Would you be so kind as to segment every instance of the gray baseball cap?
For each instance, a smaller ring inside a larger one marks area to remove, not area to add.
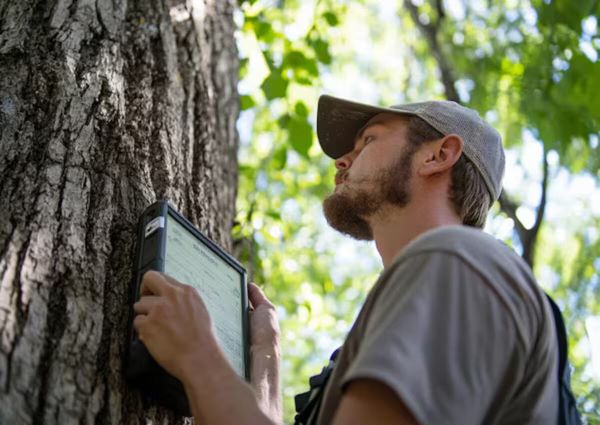
[[[431,101],[384,107],[368,105],[326,95],[319,97],[317,117],[317,133],[320,144],[324,152],[334,160],[353,150],[357,133],[371,118],[380,113],[392,113],[407,116],[418,116],[444,135],[455,134],[461,137],[464,143],[463,151],[466,156],[476,167],[483,179],[493,200],[497,200],[500,195],[505,164],[505,157],[500,134],[480,117],[477,112],[452,101]]]

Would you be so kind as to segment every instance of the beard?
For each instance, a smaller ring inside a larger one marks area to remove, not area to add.
[[[412,157],[416,151],[415,147],[409,145],[402,152],[400,157],[388,168],[380,171],[373,177],[363,179],[350,183],[356,183],[355,187],[348,185],[338,192],[330,195],[323,201],[323,209],[325,217],[330,226],[340,232],[359,240],[373,240],[373,233],[367,218],[379,212],[384,205],[404,207],[410,202],[409,185],[411,174]],[[371,190],[358,186],[363,183],[370,183]],[[348,171],[344,170],[340,173],[343,178]]]

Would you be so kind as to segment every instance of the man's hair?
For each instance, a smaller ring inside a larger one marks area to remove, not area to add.
[[[453,167],[451,177],[451,185],[449,197],[457,213],[460,217],[464,225],[482,228],[484,227],[490,206],[490,196],[486,186],[482,177],[473,164],[463,153]],[[427,142],[445,137],[438,131],[421,118],[414,116],[408,117],[407,137],[409,142],[414,146],[419,146]]]

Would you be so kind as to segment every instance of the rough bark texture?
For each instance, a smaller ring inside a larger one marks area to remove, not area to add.
[[[167,411],[150,405],[124,383],[122,367],[125,345],[133,248],[137,215],[155,199],[167,198],[212,239],[229,250],[237,179],[235,122],[238,114],[237,67],[232,0],[144,1],[91,0],[17,1],[0,0],[0,424],[167,424],[184,422]]]

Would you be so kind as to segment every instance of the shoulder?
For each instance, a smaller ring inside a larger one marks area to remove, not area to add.
[[[387,385],[422,423],[464,423],[465,410],[474,416],[473,423],[481,423],[483,417],[502,416],[506,411],[486,411],[484,406],[513,406],[517,399],[534,406],[535,416],[543,415],[555,388],[556,353],[552,317],[543,294],[527,265],[508,247],[490,235],[478,230],[459,226],[452,226],[433,230],[422,235],[405,248],[385,271],[371,292],[342,350],[346,368],[340,371],[342,387],[357,379],[372,379]],[[432,392],[440,402],[430,410]],[[520,411],[531,412],[531,408],[519,403]],[[468,383],[479,382],[475,387]],[[543,402],[543,409],[536,406]]]
[[[530,287],[538,287],[528,265],[507,245],[481,230],[466,226],[456,226],[443,226],[424,233],[410,243],[398,256],[390,268],[394,268],[406,263],[414,263],[419,257],[423,261],[434,258],[439,258],[448,262],[455,262],[471,269],[485,279],[492,282],[517,281],[521,286]]]
[[[431,291],[438,292],[440,287],[463,288],[466,294],[476,291],[500,304],[517,328],[521,339],[529,349],[532,341],[551,319],[544,293],[537,283],[529,266],[510,247],[483,231],[465,226],[445,226],[426,232],[410,243],[398,256],[386,272],[386,292],[394,292],[393,286],[402,285],[416,275],[422,276],[420,285],[428,285]],[[547,334],[548,330],[544,329],[543,333]]]
[[[499,240],[481,230],[466,226],[456,225],[451,226],[444,226],[425,232],[410,243],[399,256],[405,256],[420,252],[433,251],[451,253],[466,257],[471,256],[474,250],[479,249],[483,250],[487,252],[491,251],[505,255],[517,256],[513,251]]]

